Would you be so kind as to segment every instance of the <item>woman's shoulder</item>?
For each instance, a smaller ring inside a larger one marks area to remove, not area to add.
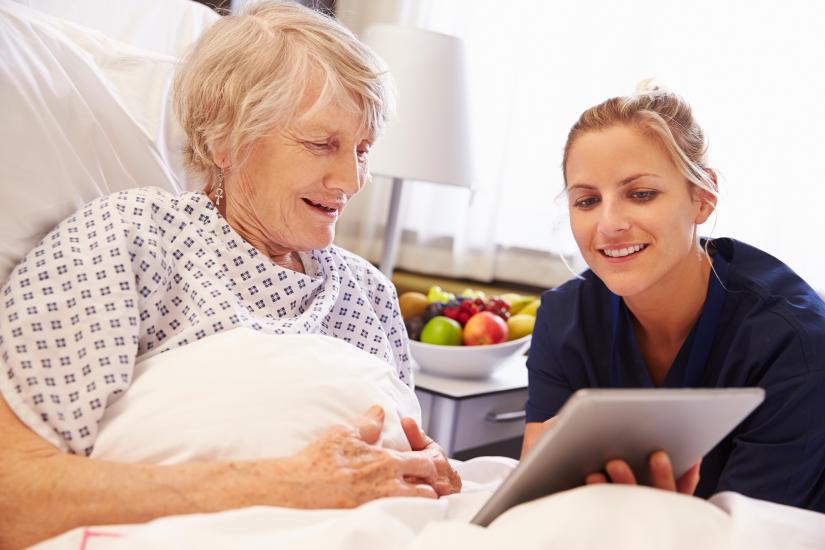
[[[603,333],[610,330],[610,292],[598,277],[589,270],[555,288],[542,292],[541,303],[538,309],[536,323],[545,329],[546,337],[559,346],[573,343],[580,347],[594,335]]]
[[[90,217],[96,214],[109,213],[124,221],[137,221],[185,208],[191,213],[196,209],[205,206],[200,204],[204,201],[208,202],[205,196],[199,193],[187,192],[180,195],[175,195],[166,190],[156,187],[143,187],[124,190],[96,198],[86,204],[72,218],[76,218],[79,214],[86,217]]]
[[[568,311],[581,308],[594,309],[608,308],[610,299],[610,292],[601,280],[591,270],[587,270],[555,288],[544,291],[541,296],[542,307]]]
[[[751,245],[730,238],[714,239],[713,243],[729,265],[729,278],[728,287],[734,291],[740,291],[766,303],[772,303],[781,308],[808,309],[812,310],[825,318],[825,303],[814,289],[788,266],[774,256]]]
[[[812,287],[783,262],[766,252],[738,240],[725,238],[713,240],[717,249],[729,263],[729,277],[726,285],[728,293],[726,298],[730,315],[737,318],[736,327],[739,332],[746,332],[755,336],[763,333],[765,341],[781,341],[785,337],[798,341],[809,360],[809,366],[814,364],[813,358],[825,355],[825,303]]]

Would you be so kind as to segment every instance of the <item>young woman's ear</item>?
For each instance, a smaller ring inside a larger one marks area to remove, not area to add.
[[[695,220],[695,224],[699,225],[705,222],[715,210],[717,202],[717,195],[697,186],[694,186],[694,194],[695,198],[699,203],[699,208]],[[714,188],[718,190],[718,182],[716,172],[709,168],[704,169],[713,182]]]

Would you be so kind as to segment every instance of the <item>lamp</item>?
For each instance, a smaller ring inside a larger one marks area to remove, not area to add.
[[[392,187],[388,216],[386,221],[380,270],[389,277],[394,269],[400,235],[398,215],[404,180],[414,180],[465,187],[472,187],[469,120],[465,55],[463,42],[459,38],[423,29],[389,24],[380,24],[369,27],[362,38],[384,61],[396,84],[398,111],[370,152],[370,170],[373,174],[392,177]]]

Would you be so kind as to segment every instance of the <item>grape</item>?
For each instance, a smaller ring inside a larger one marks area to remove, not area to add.
[[[510,316],[509,312],[510,304],[498,297],[492,297],[484,306],[483,311],[488,311],[500,317],[506,321]]]
[[[422,317],[418,316],[419,317],[413,317],[405,320],[405,325],[409,338],[416,341],[420,340],[420,335],[422,330],[425,323]]]
[[[442,315],[443,315],[454,320],[459,321],[460,311],[461,313],[461,308],[457,306],[452,306],[448,305],[443,308]]]
[[[466,310],[461,310],[459,313],[458,319],[457,319],[462,326],[462,327],[466,325],[467,322],[474,313],[470,313]]]
[[[423,316],[423,320],[425,324],[429,320],[434,317],[442,314],[444,307],[444,303],[438,302],[434,302],[429,304]]]

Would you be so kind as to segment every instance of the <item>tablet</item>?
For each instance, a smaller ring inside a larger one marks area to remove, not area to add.
[[[624,459],[631,467],[640,483],[646,483],[648,457],[653,451],[664,450],[669,455],[676,478],[683,474],[748,416],[764,400],[764,390],[760,388],[738,388],[734,389],[589,389],[576,391],[560,410],[552,427],[543,433],[528,455],[510,474],[472,520],[473,524],[486,526],[499,515],[514,506],[550,494],[582,485],[587,474],[602,470],[607,461],[617,458]]]

